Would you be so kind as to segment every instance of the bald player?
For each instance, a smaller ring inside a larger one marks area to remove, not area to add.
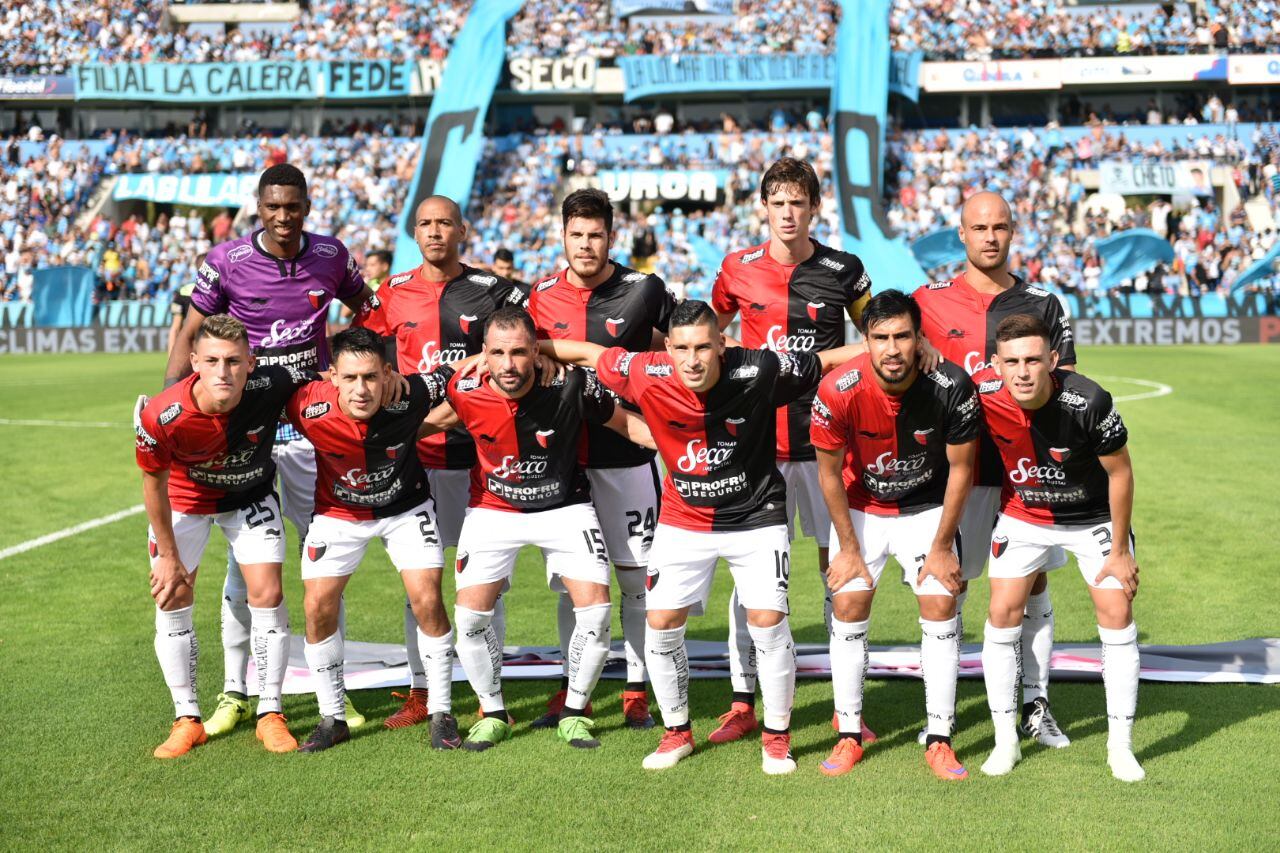
[[[1076,360],[1071,326],[1059,300],[1047,291],[1030,285],[1009,270],[1008,259],[1015,224],[1009,204],[997,193],[981,192],[969,197],[962,208],[959,238],[966,250],[966,270],[954,279],[924,285],[913,294],[922,311],[922,331],[946,359],[960,365],[971,375],[989,366],[995,355],[995,331],[1002,319],[1019,313],[1041,318],[1052,333],[1051,346],[1058,356],[1058,368],[1073,371]],[[1070,744],[1050,712],[1047,691],[1053,640],[1054,618],[1045,572],[1066,563],[1061,548],[1049,549],[1033,585],[1024,616],[1022,639],[1023,681],[1022,732],[1049,747],[1062,748]],[[957,598],[958,616],[967,594],[967,582],[980,576],[989,554],[1002,481],[1000,458],[985,429],[980,435],[976,479],[960,522],[961,562],[965,589]]]

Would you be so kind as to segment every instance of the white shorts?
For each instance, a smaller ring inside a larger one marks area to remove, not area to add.
[[[903,570],[902,582],[917,595],[951,596],[950,592],[933,576],[926,577],[923,584],[917,584],[917,578],[935,537],[942,515],[942,507],[937,507],[906,515],[882,516],[851,509],[850,516],[861,550],[861,555],[874,582],[870,588],[862,578],[855,578],[836,590],[835,594],[865,591],[878,587],[883,570],[891,554],[898,562]]]
[[[1002,514],[996,523],[991,546],[992,559],[990,567],[990,577],[994,579],[1023,578],[1038,571],[1049,551],[1057,547],[1076,555],[1079,568],[1087,584],[1102,589],[1122,589],[1121,582],[1110,576],[1100,584],[1093,583],[1111,549],[1112,535],[1112,522],[1087,525],[1046,525],[1034,524]],[[1135,538],[1130,531],[1130,547],[1136,555]]]
[[[831,518],[821,491],[816,460],[800,461],[780,461],[776,464],[786,483],[786,505],[789,535],[794,539],[794,519],[798,508],[800,516],[803,535],[815,538],[818,548],[827,548],[830,542]]]
[[[316,474],[315,449],[310,441],[304,438],[274,444],[273,455],[277,468],[282,508],[286,518],[293,522],[301,537],[305,539],[314,511],[314,497]]]
[[[470,469],[426,469],[429,488],[434,499],[442,548],[456,547],[469,501],[470,477]]]
[[[614,565],[622,567],[642,567],[647,565],[659,509],[660,483],[656,465],[652,462],[625,468],[587,469],[593,504],[600,522],[608,552]]]
[[[991,551],[992,532],[999,512],[1001,487],[983,486],[974,486],[965,504],[958,527],[958,540],[963,580],[970,581],[980,578]],[[1037,571],[1047,571],[1059,568],[1066,564],[1066,556],[1062,548],[1055,546],[1048,551],[1039,565],[1035,567]]]
[[[443,568],[444,557],[436,524],[433,500],[429,500],[399,515],[387,518],[366,520],[351,520],[322,515],[315,517],[305,540],[302,558],[301,575],[303,580],[350,576],[359,565],[370,541],[380,539],[397,571]]]
[[[785,524],[743,531],[692,531],[660,523],[656,529],[647,572],[646,609],[651,610],[676,610],[689,607],[693,615],[704,614],[718,559],[723,558],[728,564],[741,603],[747,609],[789,612],[788,597],[790,567],[789,536]]]
[[[241,509],[214,514],[190,514],[172,511],[172,522],[179,558],[190,573],[198,569],[214,523],[221,528],[229,543],[231,552],[241,565],[280,564],[284,562],[286,550],[282,516],[278,500],[273,493],[266,497]],[[153,563],[156,554],[154,530],[148,527],[148,551]]]
[[[610,581],[608,554],[600,525],[593,505],[585,503],[564,506],[538,512],[522,513],[475,507],[467,509],[455,560],[456,589],[510,580],[519,550],[526,545],[538,546],[544,556],[548,585],[556,592],[566,591],[561,579],[565,578],[608,586]]]

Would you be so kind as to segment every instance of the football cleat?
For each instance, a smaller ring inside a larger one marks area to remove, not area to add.
[[[298,743],[285,724],[285,717],[280,712],[269,712],[264,714],[258,719],[256,727],[256,736],[268,751],[275,753],[285,753],[295,751],[298,747]]]
[[[592,720],[584,716],[570,716],[561,719],[558,725],[558,737],[573,747],[581,749],[594,749],[600,747],[600,742],[592,734],[591,727],[595,724]]]
[[[392,693],[393,698],[404,700],[402,706],[384,721],[384,727],[388,729],[395,729],[409,727],[425,722],[430,716],[427,704],[428,695],[427,690],[420,688],[412,688],[407,696],[397,692]]]
[[[366,717],[356,709],[351,700],[350,696],[346,695],[344,698],[345,705],[344,706],[346,717],[345,724],[350,729],[357,729],[366,724]]]
[[[546,713],[529,724],[534,728],[553,728],[558,727],[561,713],[564,707],[566,699],[566,691],[560,689],[548,699]],[[583,713],[587,716],[591,716],[593,712],[592,706],[589,701]]]
[[[459,749],[463,744],[456,719],[453,715],[443,712],[438,712],[430,716],[430,724],[429,728],[431,745],[435,750],[452,750]]]
[[[205,733],[210,737],[219,737],[232,731],[239,723],[249,719],[254,715],[250,702],[247,698],[240,698],[222,692],[218,697],[218,703],[214,712],[204,724]]]
[[[350,728],[348,722],[331,716],[324,716],[308,738],[297,750],[303,753],[314,753],[324,751],[350,740]]]
[[[174,721],[169,735],[165,742],[158,746],[153,753],[154,757],[162,759],[169,759],[178,757],[185,754],[195,747],[206,743],[208,739],[204,726],[200,721],[187,717],[183,717]]]
[[[505,720],[494,717],[482,717],[471,727],[465,740],[462,745],[464,749],[477,752],[489,749],[508,738],[510,734],[510,726]]]
[[[625,726],[634,729],[646,729],[653,728],[656,724],[650,712],[647,691],[624,691],[622,695],[622,702]]]
[[[717,744],[735,741],[755,731],[759,726],[753,706],[742,702],[733,702],[730,710],[718,718],[720,724],[709,736],[709,741]]]
[[[958,760],[951,745],[940,741],[937,741],[927,747],[925,754],[926,762],[934,774],[940,779],[951,782],[964,780],[968,778],[967,770]]]
[[[1037,697],[1030,702],[1024,705],[1020,730],[1023,735],[1035,739],[1038,743],[1051,748],[1064,748],[1070,745],[1070,740],[1061,730],[1050,710],[1048,701],[1043,697]]]
[[[1145,772],[1131,750],[1122,748],[1108,748],[1108,764],[1115,779],[1126,782],[1137,782],[1145,779]]]
[[[1019,743],[1015,740],[1007,743],[997,743],[991,754],[981,767],[982,772],[989,776],[998,776],[1008,774],[1021,759],[1021,752]]]
[[[797,765],[790,751],[790,742],[791,738],[789,733],[780,734],[766,732],[762,734],[762,771],[768,775],[782,775],[789,774],[795,771]]]
[[[664,733],[656,750],[644,758],[642,765],[644,769],[659,770],[673,768],[677,763],[691,754],[694,748],[694,738],[691,730],[668,730]]]
[[[820,765],[820,770],[825,776],[836,777],[850,772],[863,756],[863,748],[854,738],[839,738],[831,753]]]

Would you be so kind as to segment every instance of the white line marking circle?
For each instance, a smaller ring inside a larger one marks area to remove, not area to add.
[[[94,519],[0,550],[0,561],[5,559],[62,539],[144,512],[146,508],[142,503],[129,508]]]
[[[1172,394],[1175,390],[1171,385],[1143,379],[1125,377],[1098,375],[1091,375],[1091,378],[1098,380],[1126,382],[1153,389],[1153,390],[1136,394],[1116,396],[1113,397],[1113,402],[1126,402],[1160,397]]]

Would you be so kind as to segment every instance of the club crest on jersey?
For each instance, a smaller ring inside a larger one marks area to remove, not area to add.
[[[836,385],[837,392],[845,392],[856,386],[860,380],[860,370],[854,369],[845,374],[838,379]]]
[[[463,553],[458,555],[455,561],[455,571],[460,574],[464,571],[469,561],[469,554]]]
[[[308,290],[307,293],[308,300],[313,308],[318,310],[321,306],[326,294],[325,290]]]
[[[812,321],[817,322],[821,309],[825,307],[825,303],[820,302],[816,303],[812,302],[808,302],[806,307],[808,316]]]
[[[313,419],[318,418],[328,413],[331,407],[330,403],[326,402],[317,402],[306,407],[303,411],[302,416],[307,419]]]
[[[459,324],[461,331],[465,334],[469,334],[472,323],[479,318],[475,315],[459,315]]]
[[[993,379],[981,382],[978,387],[979,394],[989,394],[998,391],[1003,385],[1002,379]]]
[[[166,426],[173,421],[182,413],[183,409],[180,403],[175,402],[171,404],[162,411],[156,420],[160,426]]]
[[[246,438],[250,443],[255,444],[259,442],[261,434],[265,428],[264,426],[260,426],[253,430],[246,432]]]
[[[1050,457],[1056,462],[1060,464],[1065,462],[1070,455],[1071,452],[1069,448],[1062,448],[1050,447],[1049,450]]]
[[[387,457],[393,460],[397,459],[404,447],[404,442],[387,448],[386,447],[385,452]]]
[[[245,244],[237,247],[228,252],[227,257],[228,262],[233,264],[245,259],[251,255],[254,249],[249,245]]]
[[[929,435],[935,430],[932,428],[922,430],[915,430],[913,433],[913,437],[917,444],[924,446],[927,446],[929,439]]]
[[[606,318],[605,325],[610,335],[614,337],[618,337],[621,328],[626,322],[625,318]]]
[[[307,557],[311,562],[315,562],[321,559],[327,550],[327,543],[307,544]]]
[[[539,430],[535,432],[535,437],[537,442],[542,448],[548,448],[555,430],[553,429],[548,430]]]
[[[997,536],[992,538],[991,549],[991,553],[994,558],[1000,558],[1007,548],[1008,542],[1008,538],[1003,536]]]
[[[413,278],[413,273],[404,273],[392,277],[387,283],[389,287],[394,287],[409,281]]]
[[[725,430],[732,436],[737,437],[739,428],[746,420],[746,418],[727,418],[724,422]]]
[[[336,257],[338,249],[334,245],[326,243],[317,243],[313,249],[313,253],[319,256],[329,258]]]

